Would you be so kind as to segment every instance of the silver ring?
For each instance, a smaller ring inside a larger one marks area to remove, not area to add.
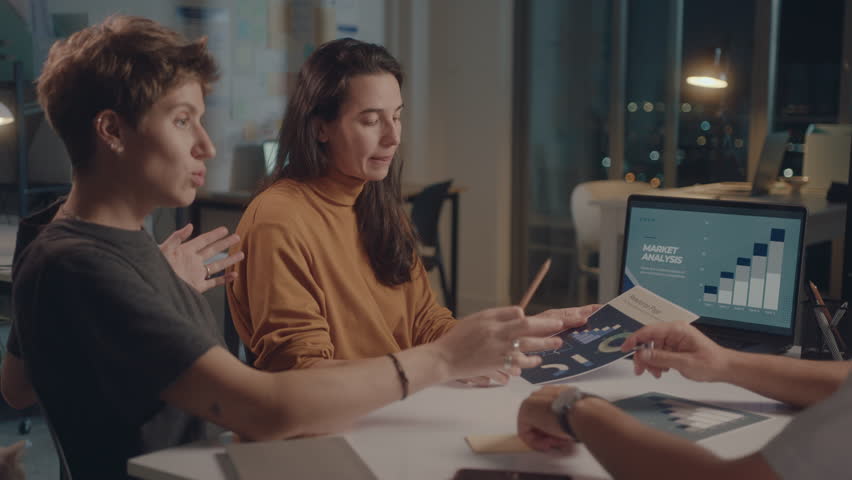
[[[520,339],[515,339],[512,343],[513,350],[515,351],[519,351],[520,347]]]
[[[211,278],[211,274],[210,270],[209,265],[204,265],[206,272],[205,280],[209,280]]]
[[[513,357],[511,353],[508,353],[504,358],[504,363],[503,368],[504,370],[508,370],[512,368],[513,362]]]

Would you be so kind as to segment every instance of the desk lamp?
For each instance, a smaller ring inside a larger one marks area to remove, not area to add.
[[[714,61],[712,66],[699,73],[698,75],[688,76],[686,82],[691,85],[707,88],[719,89],[726,88],[728,84],[725,71],[721,67],[721,62],[722,48],[716,48],[714,54]]]

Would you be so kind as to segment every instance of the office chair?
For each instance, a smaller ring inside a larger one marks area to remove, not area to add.
[[[70,470],[64,451],[51,421],[45,408],[43,406],[41,410],[48,428],[58,457],[60,470],[60,480],[72,480],[72,476]]]
[[[40,410],[50,433],[58,458],[60,470],[60,480],[72,480],[71,472],[62,446],[46,408],[45,408],[39,400],[35,406],[27,409],[30,410],[37,408]],[[28,378],[30,377],[29,366],[29,362],[25,362],[25,366]]]
[[[442,205],[448,194],[452,180],[427,186],[419,193],[408,201],[412,203],[411,214],[411,220],[417,234],[420,246],[432,249],[432,254],[425,253],[421,250],[420,257],[427,272],[437,267],[439,273],[441,286],[445,305],[452,309],[455,304],[455,299],[449,286],[444,265],[439,242],[438,226]]]
[[[592,257],[599,253],[601,215],[599,207],[592,202],[618,199],[626,201],[627,197],[631,194],[652,188],[650,184],[643,182],[633,182],[629,183],[622,180],[596,180],[582,183],[576,186],[571,195],[571,211],[575,232],[577,266],[580,273],[578,280],[578,302],[583,305],[597,300],[592,297],[589,287],[589,277],[599,278],[599,269],[596,262],[591,261]]]
[[[58,458],[60,471],[60,480],[72,480],[71,472],[62,446],[46,408],[38,401],[36,405],[26,409],[28,412],[36,409],[40,410],[50,433]],[[25,362],[25,365],[28,377],[30,376],[29,369],[29,362]],[[29,417],[25,420],[29,421]]]

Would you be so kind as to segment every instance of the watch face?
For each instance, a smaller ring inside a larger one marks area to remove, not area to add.
[[[552,411],[557,415],[561,415],[565,409],[570,409],[577,400],[583,398],[583,393],[575,387],[568,387],[559,394],[556,399],[552,402],[551,407]]]

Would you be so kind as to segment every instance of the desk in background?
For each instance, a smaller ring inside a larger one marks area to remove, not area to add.
[[[202,231],[202,209],[213,209],[241,213],[252,198],[253,192],[247,191],[217,192],[199,191],[195,201],[188,208],[189,222],[193,224],[193,231],[197,234]],[[452,186],[446,198],[450,201],[451,209],[450,242],[450,299],[445,299],[448,307],[455,315],[457,306],[458,270],[458,239],[459,217],[459,198],[461,193],[465,191],[466,187]],[[426,185],[412,184],[402,184],[402,196],[405,201],[409,201],[422,191]],[[184,226],[188,220],[180,211],[176,217],[177,228]]]
[[[565,457],[535,452],[506,454],[474,454],[463,439],[468,435],[516,433],[516,414],[521,401],[539,387],[514,377],[506,387],[474,388],[451,384],[428,388],[402,401],[391,404],[360,419],[343,435],[379,479],[437,480],[450,479],[458,468],[506,469],[544,473],[568,473],[576,480],[610,478],[582,444],[573,456]],[[754,424],[697,442],[724,458],[737,458],[759,450],[788,423],[792,416],[789,408],[779,403],[732,385],[716,383],[698,383],[687,380],[676,373],[670,373],[657,380],[648,375],[635,378],[631,360],[620,360],[611,365],[581,377],[571,384],[614,401],[651,391],[660,392],[726,407],[748,410],[771,418]],[[128,473],[145,480],[197,479],[202,480],[235,480],[228,471],[228,460],[223,446],[216,441],[177,447],[133,458],[128,461]],[[287,465],[280,465],[280,474],[286,478]]]
[[[825,192],[803,192],[799,195],[771,195],[756,197],[708,194],[710,185],[699,185],[684,188],[642,191],[646,195],[677,196],[697,198],[779,203],[805,206],[808,211],[804,241],[804,247],[832,240],[831,285],[831,295],[838,299],[842,273],[842,261],[837,261],[838,255],[842,258],[843,247],[842,242],[845,232],[846,207],[845,203],[829,203],[825,198]],[[600,215],[601,223],[600,230],[599,263],[600,271],[598,297],[599,303],[606,303],[618,294],[625,220],[626,216],[627,196],[625,198],[595,202],[601,209]]]
[[[0,225],[0,307],[0,318],[4,317],[7,313],[11,316],[11,303],[10,299],[11,289],[11,271],[18,227],[15,225]]]

